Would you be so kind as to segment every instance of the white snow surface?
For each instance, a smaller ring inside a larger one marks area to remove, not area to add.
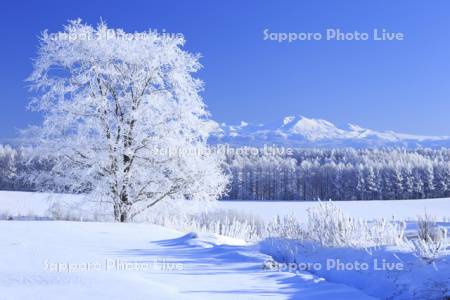
[[[345,211],[350,216],[368,219],[378,219],[383,218],[387,220],[393,219],[400,220],[417,220],[417,216],[423,216],[425,212],[435,217],[440,221],[450,221],[450,198],[439,198],[435,199],[405,200],[382,200],[360,201],[335,201],[334,203]],[[4,191],[0,191],[0,214],[6,214],[14,216],[28,216],[49,217],[48,210],[54,203],[59,203],[65,206],[75,207],[81,218],[85,212],[91,214],[93,210],[92,203],[86,202],[83,195],[53,194]],[[212,208],[232,209],[241,212],[257,216],[267,221],[272,221],[276,216],[292,215],[302,220],[306,219],[308,208],[318,204],[314,201],[242,201],[234,200],[232,201],[219,201],[212,204]]]
[[[403,249],[378,248],[370,249],[336,248],[319,248],[289,240],[272,243],[270,239],[253,244],[237,239],[205,233],[182,233],[155,225],[134,223],[126,224],[103,222],[28,221],[32,219],[50,217],[49,208],[61,203],[66,210],[74,207],[72,215],[78,220],[91,219],[93,214],[100,214],[98,204],[89,202],[81,195],[50,194],[1,191],[0,196],[0,217],[13,216],[14,221],[0,221],[0,300],[9,299],[261,299],[370,299],[369,295],[383,299],[395,296],[399,299],[410,299],[414,295],[425,296],[431,299],[442,299],[443,292],[448,291],[450,268],[447,255],[434,264],[424,263],[410,251]],[[368,219],[391,218],[413,220],[425,213],[434,216],[447,228],[449,223],[450,199],[427,199],[423,200],[381,201],[339,201],[333,202],[345,211],[347,215]],[[296,273],[263,268],[272,258],[280,262],[315,263],[326,265],[329,258],[336,258],[344,262],[360,261],[372,264],[375,258],[391,263],[402,262],[407,271],[393,272],[389,271],[371,272],[364,271],[304,270]],[[266,201],[222,201],[217,203],[218,208],[231,209],[270,221],[278,215],[293,215],[301,221],[306,220],[307,208],[318,204],[314,202]],[[106,270],[106,266],[118,260],[122,263],[134,263],[140,270],[118,270],[113,266]],[[58,262],[62,269],[58,272],[53,269]],[[71,272],[66,271],[68,263],[73,267]],[[92,267],[90,271],[85,269],[86,263]],[[106,215],[98,218],[108,220]]]
[[[246,244],[242,241],[211,235],[184,234],[155,225],[84,222],[50,221],[0,221],[0,299],[195,299],[322,299],[326,298],[339,299],[374,299],[355,289],[343,284],[330,283],[323,279],[308,273],[297,274],[263,269],[263,263],[270,258],[259,252],[257,247]],[[130,263],[128,271],[118,266],[125,263]]]

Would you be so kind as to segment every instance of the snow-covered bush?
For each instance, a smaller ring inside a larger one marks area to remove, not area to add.
[[[0,212],[0,220],[11,220],[12,218],[11,214],[7,211],[3,210],[1,211]]]
[[[185,208],[185,209],[172,205],[166,204],[158,209],[147,213],[141,221],[148,222],[186,232],[206,232],[243,239],[249,241],[256,241],[261,239],[266,236],[266,225],[264,221],[253,215],[241,213],[235,210],[229,210],[213,208],[205,209]]]
[[[426,261],[432,262],[443,255],[447,252],[448,243],[447,234],[447,229],[443,227],[437,225],[435,218],[425,213],[424,216],[419,216],[417,223],[417,239],[413,239],[412,242],[414,249],[417,255]]]
[[[442,233],[436,222],[436,218],[432,216],[431,216],[425,212],[426,213],[422,216],[418,216],[417,226],[417,230],[418,238],[425,241],[437,241],[442,240]]]
[[[54,220],[63,221],[98,221],[100,220],[94,217],[94,216],[89,214],[89,215],[84,214],[84,215],[78,210],[69,209],[68,207],[61,203],[57,202],[53,203],[52,203],[48,209],[47,213],[48,213],[50,219]]]
[[[308,219],[302,222],[293,216],[277,216],[272,222],[266,222],[252,215],[244,214],[234,210],[214,209],[209,209],[186,211],[185,207],[167,206],[148,213],[145,218],[140,220],[184,231],[208,232],[253,241],[269,238],[278,240],[277,244],[282,240],[293,240],[305,243],[314,243],[326,247],[354,247],[361,248],[388,245],[402,245],[406,243],[404,236],[405,222],[389,222],[383,219],[372,221],[347,217],[340,208],[331,202],[320,202],[308,211]],[[284,248],[280,243],[279,247]]]
[[[365,221],[366,228],[369,232],[370,242],[376,245],[404,245],[407,241],[405,235],[406,223],[403,221],[388,221],[383,218],[381,219],[377,219],[370,222]]]
[[[293,240],[305,243],[314,243],[326,247],[355,247],[360,248],[389,245],[404,245],[406,241],[404,234],[405,222],[390,222],[383,219],[371,221],[348,217],[340,208],[331,202],[320,202],[309,210],[306,222],[302,222],[293,216],[277,216],[272,222],[266,222],[252,215],[244,214],[234,210],[214,209],[209,209],[186,211],[184,207],[170,206],[162,207],[147,214],[144,219],[137,220],[152,223],[184,231],[208,232],[253,241],[261,240],[265,238],[277,239],[279,244],[281,240]],[[279,245],[282,249],[284,245]]]
[[[262,238],[265,234],[265,222],[254,216],[240,213],[234,210],[226,210],[221,209],[210,212],[204,212],[200,214],[188,216],[188,219],[193,229],[206,232],[212,232],[217,234],[250,240],[257,240]]]
[[[53,197],[53,195],[48,195],[47,200],[49,205],[45,215],[45,217],[52,220],[75,221],[79,221],[112,222],[114,219],[111,209],[109,205],[100,201],[95,201],[86,197],[69,197],[72,195],[65,195],[62,197]]]
[[[260,251],[272,257],[261,266],[269,270],[287,270],[295,271],[300,270],[309,271],[320,278],[354,287],[380,299],[448,299],[448,279],[449,267],[446,260],[435,260],[445,253],[445,244],[446,230],[438,226],[434,219],[428,216],[419,219],[418,224],[417,239],[409,240],[404,235],[406,222],[390,222],[383,219],[371,221],[349,217],[332,202],[322,202],[310,209],[305,224],[300,224],[293,218],[278,218],[270,225],[274,227],[269,238],[259,242]],[[330,262],[337,261],[343,265],[354,266],[358,263],[367,265],[369,269],[361,269],[350,267],[335,268]],[[381,261],[397,268],[380,268]],[[421,258],[434,263],[433,265],[423,264]],[[375,281],[377,288],[372,288]],[[397,247],[380,247],[382,246],[399,246]]]
[[[342,246],[349,243],[356,238],[353,236],[361,224],[355,224],[354,220],[346,217],[341,209],[331,202],[319,202],[317,205],[308,209],[308,218],[306,226],[307,228],[308,239],[319,242],[323,246]]]
[[[405,226],[404,222],[388,222],[383,219],[379,220],[371,221],[350,217],[345,215],[342,209],[329,200],[328,202],[320,202],[315,206],[308,210],[308,219],[306,225],[304,239],[316,242],[323,246],[340,247],[340,246],[361,247],[368,247],[384,245],[398,245],[405,242],[404,235]]]
[[[267,234],[271,237],[279,237],[289,239],[293,239],[300,240],[304,239],[305,235],[305,229],[298,219],[291,215],[282,217],[278,216],[271,222],[267,226]]]

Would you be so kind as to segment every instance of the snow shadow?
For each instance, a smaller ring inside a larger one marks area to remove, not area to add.
[[[263,269],[264,262],[271,259],[270,256],[260,253],[258,245],[244,245],[246,246],[219,244],[210,236],[206,239],[194,233],[190,233],[179,238],[156,241],[149,243],[148,249],[129,249],[114,254],[120,256],[129,261],[144,263],[153,263],[157,257],[161,262],[164,258],[167,262],[182,264],[183,270],[168,272],[164,270],[154,270],[148,275],[149,279],[166,280],[176,284],[182,294],[191,295],[195,297],[214,293],[218,298],[231,299],[231,297],[239,299],[322,299],[330,297],[334,299],[372,299],[359,291],[345,285],[329,283],[308,273],[298,274]]]

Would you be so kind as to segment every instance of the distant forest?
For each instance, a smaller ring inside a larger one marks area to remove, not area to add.
[[[284,153],[259,151],[255,148],[247,148],[247,151],[233,151],[223,153],[225,161],[224,170],[231,175],[228,194],[223,199],[242,200],[362,200],[420,199],[427,198],[450,197],[450,149],[417,149],[413,150],[396,148],[376,149],[355,149],[351,148],[335,149],[296,149],[289,153]],[[21,178],[22,172],[34,172],[42,168],[50,168],[52,163],[48,160],[36,160],[30,161],[27,149],[0,145],[0,190],[34,190],[33,186]]]
[[[283,154],[278,155],[261,153],[256,155],[249,152],[227,155],[226,162],[232,177],[230,191],[226,199],[267,200],[329,200],[377,200],[433,198],[450,196],[450,149],[439,150],[421,149],[416,150],[396,149],[360,149],[346,148],[344,149],[314,149],[308,150],[296,149],[291,155]]]

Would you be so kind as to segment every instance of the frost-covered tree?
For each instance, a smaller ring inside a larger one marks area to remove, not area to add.
[[[125,222],[161,201],[167,199],[181,198],[205,200],[218,198],[223,192],[228,178],[222,171],[220,157],[209,149],[206,141],[210,132],[216,128],[216,123],[211,120],[199,93],[203,87],[202,82],[192,76],[201,66],[198,61],[198,57],[183,50],[184,38],[178,35],[162,35],[151,31],[131,34],[119,29],[110,29],[102,22],[96,27],[83,24],[79,19],[68,23],[62,32],[54,34],[43,33],[33,71],[29,79],[38,96],[30,102],[30,107],[43,113],[44,119],[42,126],[29,130],[36,142],[36,154],[43,156],[51,155],[55,160],[49,171],[29,175],[42,190],[56,187],[73,192],[90,192],[90,198],[109,203],[117,221]]]
[[[252,154],[259,149],[251,148],[250,151],[231,151],[225,155],[224,169],[232,176],[229,193],[225,196],[229,199],[267,200],[311,200],[322,199],[345,200],[351,199],[366,200],[413,199],[435,197],[448,197],[450,193],[450,150],[444,148],[436,150],[426,149],[328,149],[295,149],[291,156],[280,153],[265,153],[262,148],[258,154]],[[35,190],[34,186],[23,180],[21,174],[50,169],[54,161],[51,156],[47,159],[43,157],[30,160],[29,154],[33,153],[32,149],[4,147],[0,147],[0,189],[21,190]]]
[[[10,179],[15,175],[16,169],[17,151],[8,145],[4,146],[0,144],[0,189],[6,189],[10,188],[11,184]]]
[[[230,192],[227,197],[231,199],[270,200],[312,200],[321,199],[344,200],[378,200],[442,197],[450,194],[450,149],[433,150],[427,149],[412,149],[408,150],[399,148],[385,149],[294,149],[291,155],[265,153],[261,151],[260,155],[255,155],[248,151],[227,156],[227,163],[233,176]]]

